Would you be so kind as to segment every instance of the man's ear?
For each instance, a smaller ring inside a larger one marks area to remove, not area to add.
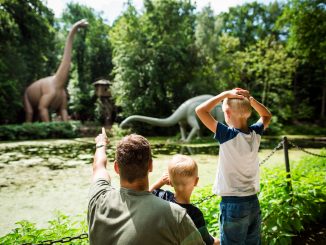
[[[120,174],[120,172],[118,164],[115,159],[114,164],[114,169],[117,174]]]
[[[148,161],[150,162],[147,164],[149,164],[148,167],[148,172],[152,172],[153,168],[153,164],[152,159]]]
[[[199,177],[196,177],[195,181],[194,186],[197,186],[199,179]]]

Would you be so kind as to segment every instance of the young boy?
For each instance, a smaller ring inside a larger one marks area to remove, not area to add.
[[[202,212],[196,207],[190,203],[190,197],[194,188],[197,184],[199,179],[198,174],[198,168],[196,163],[191,157],[183,155],[175,155],[169,163],[168,166],[168,173],[163,174],[161,178],[150,187],[149,191],[155,195],[163,199],[177,204],[186,209],[187,213],[191,218],[199,231],[203,239],[206,244],[214,245],[219,244],[219,240],[216,239],[209,235]],[[175,194],[169,191],[165,191],[159,188],[166,184],[173,186],[175,191]]]
[[[208,129],[215,133],[214,137],[220,144],[218,170],[213,190],[215,194],[222,196],[222,200],[220,204],[221,215],[220,216],[220,236],[221,244],[260,244],[260,227],[261,223],[260,208],[257,193],[259,190],[259,168],[258,151],[263,130],[267,128],[271,119],[271,114],[267,108],[252,97],[247,90],[237,88],[232,90],[223,92],[201,104],[196,108],[196,112],[199,118]],[[210,113],[215,106],[222,101],[223,100],[222,108],[224,113],[226,125],[215,120]],[[252,107],[258,112],[260,119],[254,124],[249,127],[247,121],[251,114]]]

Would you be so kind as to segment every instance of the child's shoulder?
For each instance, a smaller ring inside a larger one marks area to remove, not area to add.
[[[262,135],[262,134],[264,130],[264,124],[261,122],[259,121],[255,123],[248,127],[255,132],[260,135]]]
[[[233,139],[234,138],[235,138],[240,131],[232,127],[230,127],[220,122],[218,122],[217,125],[216,132],[214,136],[215,139],[221,144]]]

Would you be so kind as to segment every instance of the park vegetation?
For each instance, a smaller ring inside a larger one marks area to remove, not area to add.
[[[322,222],[323,218],[326,214],[326,184],[324,174],[326,170],[326,163],[323,158],[312,156],[302,158],[300,161],[292,163],[292,192],[288,187],[286,179],[286,173],[282,164],[272,167],[262,167],[261,188],[259,195],[260,203],[262,211],[262,244],[290,244],[293,237],[304,230],[304,227],[317,222]],[[25,220],[16,223],[16,228],[6,235],[0,238],[0,244],[6,244],[38,243],[42,241],[61,239],[61,238],[78,236],[87,232],[88,228],[86,223],[85,214],[78,217],[70,217],[59,212],[56,219],[50,221],[47,228],[39,229],[35,224]],[[209,232],[217,237],[219,234],[219,207],[220,199],[216,196],[208,198],[211,194],[212,186],[209,186],[196,190],[192,198],[192,203],[198,203],[197,206],[203,211]],[[69,244],[88,244],[88,238],[72,240]],[[321,154],[325,154],[324,150]]]
[[[223,90],[238,87],[246,88],[259,100],[269,107],[273,114],[270,133],[279,133],[284,125],[316,124],[323,127],[325,122],[326,85],[325,81],[326,63],[326,4],[320,0],[290,0],[283,2],[274,1],[267,5],[255,2],[247,3],[231,8],[226,12],[215,14],[209,5],[198,12],[194,3],[184,0],[144,0],[143,12],[138,12],[129,0],[124,11],[111,25],[106,23],[101,14],[86,6],[75,3],[68,3],[61,17],[57,19],[42,0],[1,0],[0,5],[0,116],[0,124],[20,124],[25,120],[22,99],[25,88],[35,80],[50,75],[56,70],[62,55],[66,36],[71,25],[79,19],[86,18],[90,26],[75,37],[72,64],[68,85],[69,101],[69,113],[74,120],[99,122],[98,104],[92,83],[101,78],[111,80],[114,102],[118,109],[117,123],[129,115],[138,114],[159,117],[166,117],[188,98],[201,94],[216,94]],[[152,128],[135,124],[135,129],[144,134],[154,134]],[[154,131],[160,134],[175,134],[176,127],[168,130]]]

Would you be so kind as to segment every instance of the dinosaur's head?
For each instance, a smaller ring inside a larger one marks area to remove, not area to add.
[[[83,28],[87,27],[89,23],[88,22],[86,19],[81,19],[83,20],[80,20],[73,25],[78,28]]]

